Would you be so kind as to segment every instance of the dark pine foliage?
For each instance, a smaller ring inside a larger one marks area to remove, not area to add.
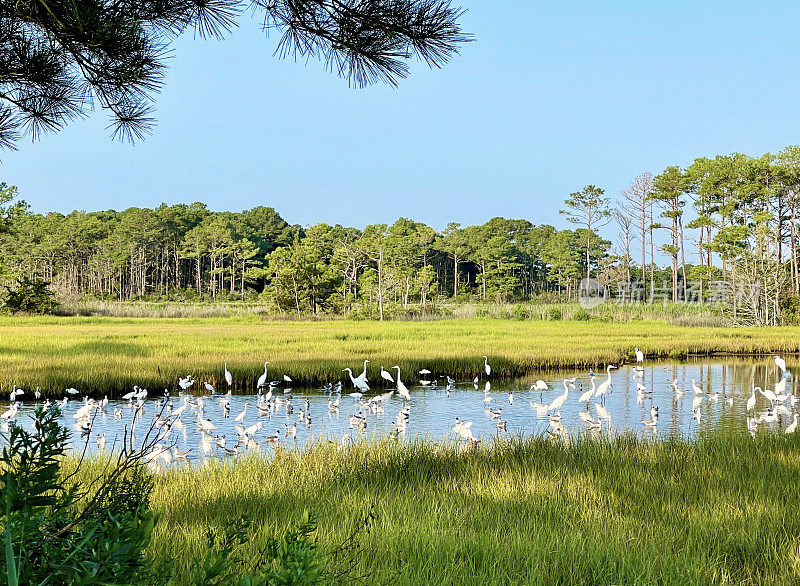
[[[443,0],[0,0],[0,148],[12,148],[25,132],[35,138],[42,132],[56,131],[72,120],[86,116],[96,105],[108,112],[111,120],[110,128],[114,137],[131,141],[145,137],[153,123],[153,96],[162,85],[170,42],[189,28],[202,37],[220,38],[238,24],[243,13],[259,16],[266,31],[276,31],[282,35],[277,52],[282,56],[319,58],[331,69],[357,87],[380,81],[394,84],[408,73],[407,59],[415,56],[434,68],[442,65],[457,51],[460,44],[469,40],[457,21],[464,11]]]

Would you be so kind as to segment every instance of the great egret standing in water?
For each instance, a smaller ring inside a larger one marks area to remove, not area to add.
[[[488,364],[488,358],[485,354],[484,356],[485,362],[485,372],[487,376],[487,377],[491,376],[492,367]]]
[[[563,395],[560,395],[553,400],[548,407],[548,411],[556,411],[561,408],[567,399],[570,385],[574,388],[574,383],[568,380],[569,379],[564,379],[563,382],[564,387],[564,391]]]
[[[348,374],[354,387],[359,389],[363,391],[369,391],[370,389],[368,384],[365,379],[362,379],[362,377],[354,377],[352,372],[349,367],[342,370]]]
[[[227,363],[225,360],[224,365],[224,377],[227,384],[230,388],[232,385],[233,380],[232,378],[232,374],[228,371],[227,367]]]
[[[400,368],[398,364],[393,367],[397,369],[397,375],[396,379],[397,389],[398,395],[403,398],[404,401],[410,401],[411,397],[409,392],[407,388],[401,380],[400,373]]]
[[[264,372],[259,378],[257,382],[257,389],[259,389],[265,386],[267,381],[267,369],[268,361],[265,361],[264,366]]]
[[[367,365],[370,361],[365,359],[364,364],[364,368],[362,373],[358,378],[364,381],[364,382],[368,382],[367,375]]]
[[[751,411],[754,409],[756,400],[755,390],[755,386],[753,386],[751,395],[748,399],[746,405],[746,411]]]
[[[394,379],[390,373],[390,372],[386,371],[382,365],[381,367],[380,376],[385,380],[391,383],[394,383]]]
[[[786,361],[779,356],[777,355],[775,356],[774,357],[774,361],[776,365],[780,370],[782,375],[786,370]]]
[[[797,428],[798,424],[798,413],[794,413],[793,418],[793,422],[786,428],[785,433],[786,434],[791,434],[795,432]]]
[[[588,403],[589,399],[593,396],[596,391],[596,386],[595,381],[596,377],[593,373],[590,378],[591,387],[586,391],[579,396],[579,402],[587,402],[587,410],[588,408]]]
[[[600,384],[600,385],[595,392],[595,397],[601,397],[601,401],[604,400],[604,395],[608,392],[611,387],[612,383],[611,374],[611,370],[617,368],[615,365],[607,365],[607,380]]]

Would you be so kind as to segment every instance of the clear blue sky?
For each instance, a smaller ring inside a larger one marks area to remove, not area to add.
[[[418,62],[397,90],[380,85],[355,91],[316,62],[297,63],[272,57],[277,38],[265,39],[256,20],[247,20],[226,41],[200,41],[187,34],[176,43],[165,87],[157,102],[159,122],[152,137],[135,146],[109,141],[104,112],[35,143],[23,142],[19,151],[2,153],[2,180],[18,186],[35,211],[116,209],[201,200],[214,209],[240,210],[258,205],[274,206],[290,223],[309,224],[321,221],[358,226],[407,216],[440,228],[452,220],[472,225],[497,215],[563,225],[558,210],[567,194],[593,182],[613,196],[640,171],[658,172],[669,164],[687,165],[696,157],[737,151],[757,155],[800,142],[800,34],[800,2],[535,2],[466,0],[464,26],[477,37],[443,70],[430,70]]]

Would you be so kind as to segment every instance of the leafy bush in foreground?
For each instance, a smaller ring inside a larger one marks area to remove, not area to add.
[[[11,426],[0,459],[0,497],[3,532],[4,554],[0,567],[9,585],[36,584],[140,583],[144,565],[143,551],[152,533],[154,518],[149,509],[149,497],[152,485],[151,480],[136,460],[120,457],[115,466],[92,486],[80,486],[72,480],[74,473],[65,477],[61,474],[61,460],[65,452],[68,432],[56,422],[60,412],[56,409],[45,411],[40,407],[35,413],[32,433],[16,425]]]
[[[120,454],[106,461],[99,476],[82,470],[83,457],[70,473],[62,468],[69,432],[58,423],[59,410],[39,407],[35,412],[32,432],[11,423],[0,458],[0,515],[4,554],[0,559],[0,570],[9,586],[24,584],[161,584],[188,583],[197,585],[244,586],[280,586],[341,583],[354,580],[348,576],[353,557],[361,552],[354,535],[331,552],[320,554],[314,536],[317,526],[314,516],[306,511],[300,523],[281,537],[269,540],[256,558],[242,559],[239,548],[248,542],[251,520],[245,517],[225,523],[220,534],[209,528],[206,533],[207,547],[204,557],[194,559],[188,576],[173,576],[171,559],[158,559],[156,564],[147,565],[144,550],[150,542],[156,519],[150,508],[153,480],[142,465],[158,439],[148,433],[140,448],[134,448],[127,436]],[[329,572],[325,563],[328,558],[338,562],[345,561],[345,571]]]

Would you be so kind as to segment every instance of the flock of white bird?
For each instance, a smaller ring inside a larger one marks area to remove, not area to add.
[[[241,411],[231,416],[233,377],[224,362],[223,373],[228,393],[220,393],[208,382],[203,383],[204,396],[196,396],[195,379],[190,375],[178,379],[179,395],[173,398],[169,391],[148,401],[148,391],[137,386],[122,397],[123,402],[110,405],[107,398],[96,400],[86,396],[78,400],[80,406],[72,411],[73,427],[87,443],[93,438],[99,451],[107,450],[108,433],[92,433],[97,417],[118,422],[118,429],[130,434],[130,442],[135,441],[137,429],[144,428],[156,438],[148,458],[155,467],[195,458],[194,448],[180,449],[172,434],[182,431],[186,440],[186,425],[194,425],[199,436],[196,456],[232,456],[245,452],[262,452],[265,446],[276,448],[286,442],[296,442],[298,425],[311,428],[313,419],[308,399],[293,402],[292,378],[284,374],[280,380],[268,380],[268,361],[257,383],[253,399],[245,399]],[[337,416],[343,408],[350,428],[337,443],[344,449],[352,440],[351,433],[360,433],[368,427],[368,417],[383,415],[395,394],[400,403],[388,434],[393,438],[404,437],[411,417],[412,397],[397,365],[388,370],[381,366],[381,392],[372,391],[367,375],[369,360],[364,360],[362,373],[356,377],[350,368],[345,369],[353,389],[346,389],[342,382],[326,384],[322,389],[327,396],[327,416]],[[781,414],[793,417],[784,433],[794,433],[798,426],[797,397],[785,388],[790,377],[784,360],[775,355],[774,362],[780,372],[773,389],[763,389],[752,384],[752,392],[746,403],[746,427],[753,435],[762,424],[773,424]],[[611,415],[605,405],[606,396],[613,392],[612,372],[617,366],[608,365],[600,383],[594,372],[589,371],[586,387],[577,397],[578,417],[587,432],[598,433],[612,430]],[[543,380],[536,380],[527,391],[532,395],[539,394],[540,402],[527,401],[538,418],[547,421],[546,433],[553,438],[567,438],[562,412],[570,397],[570,391],[577,389],[576,378],[562,380],[563,391],[548,402],[542,401],[551,386]],[[649,416],[640,421],[642,431],[657,433],[659,420],[659,407],[653,404],[652,391],[644,383],[643,353],[636,347],[636,362],[632,375],[636,385],[636,402],[644,407],[649,402]],[[674,379],[669,382],[675,399],[692,397],[692,417],[699,424],[703,402],[733,405],[733,398],[712,390],[705,390],[692,378],[690,389],[685,389]],[[499,396],[490,394],[492,366],[484,355],[483,373],[470,382],[476,391],[483,382],[483,411],[499,435],[508,430],[502,407],[492,405]],[[18,420],[25,391],[14,386],[10,394],[10,405],[0,416],[3,433]],[[456,417],[452,432],[462,447],[472,447],[482,440],[473,433],[473,422]],[[442,388],[429,369],[421,369],[419,386],[442,392],[447,398],[457,382],[448,375]],[[64,408],[80,391],[68,387],[64,398],[57,401],[44,400],[43,407],[57,406]],[[218,432],[220,419],[228,421],[232,418],[236,435],[235,441]],[[285,415],[281,428],[270,434],[265,427],[275,414]],[[514,404],[514,391],[508,391],[506,398],[510,409]],[[764,399],[762,410],[756,411],[757,392]],[[42,395],[38,388],[32,393],[37,405]],[[249,408],[252,423],[245,424]],[[115,436],[112,445],[120,441]]]

